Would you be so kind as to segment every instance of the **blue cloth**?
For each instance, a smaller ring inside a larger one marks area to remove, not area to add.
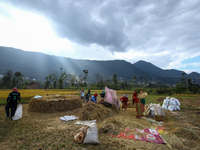
[[[94,96],[92,96],[90,100],[91,101],[95,103],[97,103],[96,100],[97,102],[97,98]]]

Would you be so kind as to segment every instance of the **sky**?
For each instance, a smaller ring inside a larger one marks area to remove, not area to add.
[[[200,73],[200,1],[198,0],[133,0],[0,0],[0,46],[4,46],[17,48],[28,51],[41,52],[47,54],[72,58],[78,59],[101,60],[123,60],[132,63],[142,60],[149,62],[163,69],[175,69],[184,71],[187,73],[196,72]]]

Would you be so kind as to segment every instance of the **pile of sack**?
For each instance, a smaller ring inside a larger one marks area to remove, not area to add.
[[[167,110],[173,111],[176,110],[180,110],[180,104],[179,100],[173,97],[169,98],[171,97],[166,97],[166,99],[164,99],[162,107],[163,108]]]
[[[147,109],[146,114],[146,116],[149,116],[155,118],[155,116],[160,116],[165,117],[165,114],[163,109],[160,104],[150,103],[150,104]]]

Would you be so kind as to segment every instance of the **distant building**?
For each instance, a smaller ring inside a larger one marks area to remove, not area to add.
[[[30,82],[30,83],[26,85],[26,89],[39,89],[39,84],[35,82]]]

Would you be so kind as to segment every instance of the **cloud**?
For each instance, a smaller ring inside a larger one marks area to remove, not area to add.
[[[86,0],[82,1],[76,0],[34,0],[30,1],[12,0],[0,0],[0,1],[7,5],[12,5],[16,7],[27,11],[34,12],[43,16],[48,20],[51,26],[58,37],[66,39],[78,45],[73,47],[80,47],[84,49],[88,48],[90,52],[95,49],[99,51],[97,56],[95,58],[105,59],[110,58],[120,58],[125,59],[133,63],[141,59],[152,63],[163,68],[177,68],[183,66],[181,62],[185,59],[192,58],[200,55],[199,48],[200,50],[200,36],[199,32],[200,16],[200,1],[196,0],[191,1],[185,0],[167,0],[163,1],[157,0],[125,0],[121,1],[111,0],[94,0],[96,1]],[[104,52],[108,50],[109,56],[106,58],[99,52]],[[9,15],[5,13],[4,15]]]

